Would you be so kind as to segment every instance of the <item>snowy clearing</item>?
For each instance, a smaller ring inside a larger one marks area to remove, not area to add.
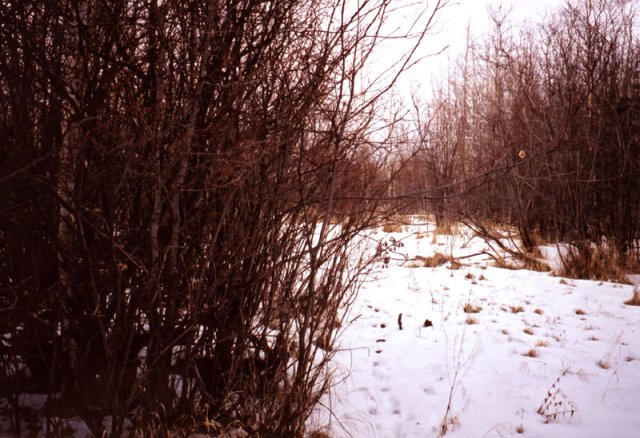
[[[387,268],[381,265],[361,290],[349,316],[344,322],[334,377],[337,383],[312,422],[313,426],[330,424],[330,435],[337,437],[420,437],[443,435],[454,437],[640,437],[640,308],[623,304],[632,294],[632,285],[563,279],[547,273],[495,268],[487,256],[465,258],[458,269],[450,263],[434,268],[413,267],[396,254]],[[391,237],[405,244],[397,250],[410,258],[432,255],[436,251],[445,254],[475,254],[483,249],[483,242],[470,236],[434,236],[422,227],[404,227],[402,233],[377,233],[374,237],[384,240]],[[401,331],[397,320],[401,313],[403,326]]]

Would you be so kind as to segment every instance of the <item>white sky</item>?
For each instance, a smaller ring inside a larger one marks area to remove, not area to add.
[[[490,28],[490,24],[488,16],[488,8],[496,9],[501,6],[506,10],[512,10],[511,16],[515,24],[525,21],[538,21],[547,13],[562,6],[566,1],[563,0],[452,0],[450,4],[444,11],[439,20],[442,30],[439,36],[443,41],[447,41],[454,46],[464,46],[466,28],[469,24],[473,35],[480,35],[487,32]]]
[[[491,29],[488,8],[498,8],[501,4],[505,10],[511,10],[510,17],[514,26],[527,21],[532,22],[540,21],[544,16],[563,6],[566,0],[450,0],[448,6],[441,12],[431,33],[423,44],[420,56],[439,52],[446,47],[450,47],[439,55],[426,58],[408,74],[404,76],[398,91],[403,96],[407,96],[418,87],[422,91],[429,91],[433,76],[445,73],[449,61],[454,61],[465,46],[467,25],[469,26],[472,38],[482,37]],[[436,0],[395,0],[400,4],[408,4],[409,6],[397,11],[387,25],[399,34],[415,19],[416,13],[427,5],[432,6]],[[378,56],[380,64],[374,71],[400,54],[410,43],[394,41],[380,51]]]

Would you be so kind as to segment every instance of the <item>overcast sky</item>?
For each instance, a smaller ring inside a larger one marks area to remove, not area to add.
[[[449,48],[439,55],[425,59],[422,63],[403,79],[399,92],[404,95],[410,94],[410,90],[418,86],[424,91],[430,89],[431,77],[445,71],[449,60],[454,60],[466,45],[466,30],[469,26],[472,37],[480,38],[488,32],[490,27],[488,8],[497,8],[501,5],[505,8],[511,10],[510,16],[513,24],[517,26],[519,23],[540,21],[543,17],[564,5],[566,0],[450,0],[448,6],[440,13],[436,24],[422,48],[421,55],[438,52],[448,45]],[[404,8],[392,18],[392,25],[400,28],[412,22],[415,17],[415,11],[424,7],[426,0],[398,0],[398,2],[409,1],[409,7]],[[394,56],[402,51],[401,43],[394,43],[392,49],[385,49],[380,56],[385,58]],[[428,5],[433,5],[436,0],[428,0]]]
[[[445,40],[449,40],[453,44],[464,44],[464,36],[467,25],[471,27],[473,33],[478,34],[486,32],[490,26],[487,12],[489,8],[497,8],[501,6],[506,9],[511,11],[511,16],[515,24],[525,21],[538,21],[547,13],[562,6],[566,1],[563,0],[452,0],[450,4],[442,13],[439,22],[442,29],[442,35]]]

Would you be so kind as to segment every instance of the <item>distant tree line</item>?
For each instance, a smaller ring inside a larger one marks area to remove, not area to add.
[[[493,10],[493,31],[483,43],[471,43],[447,80],[443,81],[431,101],[417,107],[418,121],[411,139],[417,159],[407,166],[405,174],[394,183],[400,193],[421,193],[438,220],[459,219],[507,224],[516,227],[525,250],[531,250],[539,241],[570,242],[584,256],[591,257],[595,244],[622,263],[630,257],[637,258],[640,253],[640,37],[636,13],[637,2],[621,0],[571,0],[555,13],[546,17],[542,23],[515,30],[503,10]]]

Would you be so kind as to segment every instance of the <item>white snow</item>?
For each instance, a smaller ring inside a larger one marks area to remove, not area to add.
[[[488,257],[482,255],[463,259],[460,269],[449,269],[450,265],[428,268],[404,262],[402,254],[393,254],[390,267],[380,266],[362,288],[348,317],[343,323],[339,348],[334,363],[336,384],[311,422],[313,427],[328,429],[333,437],[434,437],[442,434],[444,421],[447,437],[640,437],[640,308],[623,304],[632,294],[632,285],[563,279],[549,273],[495,268]],[[392,236],[405,244],[397,250],[409,258],[431,255],[435,252],[458,255],[479,253],[485,244],[462,230],[457,237],[434,235],[423,227],[410,226],[401,233],[386,234],[379,231],[374,237],[385,240]],[[477,313],[464,313],[465,304],[476,307]],[[403,330],[399,329],[397,321],[402,312]],[[433,327],[423,327],[427,318]]]

